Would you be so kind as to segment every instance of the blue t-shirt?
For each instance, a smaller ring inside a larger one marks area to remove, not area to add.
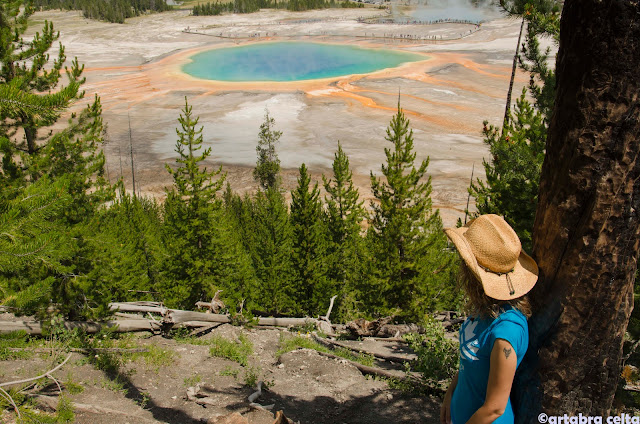
[[[460,361],[457,385],[453,394],[451,404],[451,416],[453,424],[464,424],[484,404],[489,374],[491,352],[496,339],[503,339],[509,342],[514,349],[517,357],[517,366],[519,366],[526,352],[529,343],[527,319],[520,311],[507,305],[497,318],[481,319],[470,317],[463,324],[459,332],[460,348]],[[512,424],[514,420],[513,410],[509,399],[504,414],[494,421],[494,424]]]

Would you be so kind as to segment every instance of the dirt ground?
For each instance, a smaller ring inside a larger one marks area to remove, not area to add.
[[[99,406],[98,414],[76,410],[76,422],[89,424],[140,423],[172,423],[176,424],[199,423],[235,412],[242,414],[251,424],[272,424],[274,413],[252,409],[247,398],[256,389],[247,385],[253,374],[269,386],[257,401],[262,405],[275,404],[273,412],[282,411],[291,421],[303,423],[353,423],[372,424],[405,423],[438,423],[440,399],[430,395],[414,395],[390,388],[386,382],[367,377],[346,361],[329,358],[309,349],[294,350],[277,357],[280,337],[296,335],[286,330],[274,329],[246,329],[223,324],[200,338],[204,339],[219,336],[236,341],[242,332],[252,344],[254,349],[245,368],[230,360],[211,356],[207,345],[184,344],[158,335],[137,335],[135,342],[139,347],[158,347],[172,358],[168,361],[147,363],[140,359],[125,363],[116,375],[110,375],[87,363],[86,356],[77,352],[54,376],[64,383],[72,382],[82,387],[82,393],[68,395],[75,404]],[[47,354],[25,359],[0,362],[0,382],[35,376],[51,367],[51,359]],[[396,356],[413,357],[405,345],[376,341],[352,341],[356,346],[379,352],[392,353]],[[207,394],[212,401],[205,407],[187,399],[187,388],[198,384],[207,387]],[[5,411],[0,422],[14,423],[13,415]],[[51,395],[57,395],[57,387],[52,383],[46,388]]]

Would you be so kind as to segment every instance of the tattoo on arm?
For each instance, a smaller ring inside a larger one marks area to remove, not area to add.
[[[503,348],[503,351],[505,355],[505,358],[508,358],[512,352],[512,349],[510,348]]]

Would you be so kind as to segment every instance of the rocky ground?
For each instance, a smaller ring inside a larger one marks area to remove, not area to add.
[[[345,360],[329,358],[309,349],[298,349],[278,356],[282,338],[291,338],[299,335],[282,329],[246,329],[225,324],[188,343],[156,335],[152,336],[138,335],[128,339],[128,346],[149,347],[153,353],[125,361],[115,373],[106,372],[90,362],[85,354],[74,352],[68,363],[53,374],[64,386],[63,392],[76,404],[76,422],[96,424],[131,423],[168,423],[225,422],[220,418],[236,411],[250,423],[272,424],[275,411],[282,411],[292,422],[309,423],[438,423],[439,399],[432,395],[417,395],[390,388],[387,382],[365,376]],[[27,359],[0,361],[0,382],[32,377],[51,368],[55,361],[49,354],[37,354]],[[252,346],[247,365],[243,366],[236,362],[211,355],[208,341],[221,337],[230,341],[246,337]],[[402,344],[370,340],[347,342],[370,351],[412,358],[413,354]],[[257,401],[262,405],[274,405],[273,413],[249,407],[248,396],[254,392],[256,380],[263,380],[267,388]],[[187,390],[200,387],[205,407],[187,396]],[[13,414],[5,410],[0,422],[15,423]],[[57,387],[50,382],[44,393],[57,397]]]

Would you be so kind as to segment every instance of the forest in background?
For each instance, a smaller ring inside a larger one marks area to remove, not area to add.
[[[152,13],[172,10],[172,6],[167,5],[166,0],[34,0],[34,6],[41,10],[59,9],[62,10],[80,10],[85,18],[103,20],[114,23],[124,23],[125,19],[132,17],[139,16],[146,13]]]
[[[113,23],[124,23],[126,19],[148,13],[154,13],[173,10],[173,6],[167,5],[166,0],[34,0],[33,5],[39,10],[80,10],[85,18],[107,21]],[[231,13],[254,13],[264,8],[283,9],[294,11],[301,11],[315,9],[336,8],[362,8],[365,4],[346,0],[339,2],[332,0],[288,0],[284,1],[270,0],[234,0],[229,2],[212,2],[196,4],[192,7],[192,15],[196,16],[211,15],[219,15],[226,12]]]

